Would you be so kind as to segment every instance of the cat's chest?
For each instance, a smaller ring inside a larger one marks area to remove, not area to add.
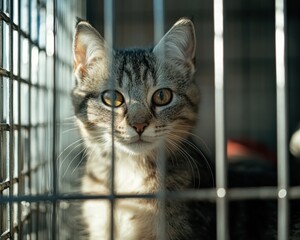
[[[155,172],[155,169],[151,168],[149,164],[145,163],[145,160],[137,157],[128,155],[123,155],[116,152],[114,160],[114,191],[118,194],[143,194],[152,193],[156,191],[157,185],[157,180]],[[105,194],[110,192],[111,183],[112,163],[111,154],[98,154],[95,156],[90,156],[87,163],[87,177],[92,176],[96,180],[94,186],[92,187],[91,184],[84,184],[84,188],[86,192],[89,192],[87,188],[92,188],[93,188],[92,192],[98,189]]]
[[[152,193],[156,190],[157,184],[157,180],[155,170],[151,169],[144,160],[139,158],[135,158],[131,156],[121,156],[116,157],[115,164],[115,189],[117,193],[121,194],[128,193],[139,194]]]
[[[145,169],[141,167],[138,161],[140,160],[136,159],[130,159],[130,157],[122,157],[115,160],[115,188],[116,192],[120,194],[133,193],[149,193],[149,182],[146,180],[154,181],[154,179],[150,179],[149,180],[150,176],[149,170]]]

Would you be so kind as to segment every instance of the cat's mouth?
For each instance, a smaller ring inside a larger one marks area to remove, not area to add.
[[[153,149],[155,144],[153,144],[153,142],[143,138],[144,137],[139,137],[137,138],[132,139],[125,141],[119,141],[119,143],[118,145],[123,149],[129,152],[136,154],[147,153],[148,151]]]
[[[147,141],[141,138],[137,138],[139,139],[133,141],[127,142],[127,145],[138,145],[151,144],[151,142],[149,141]]]

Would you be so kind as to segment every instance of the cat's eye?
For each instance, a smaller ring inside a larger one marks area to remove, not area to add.
[[[171,102],[173,95],[171,90],[167,88],[162,88],[164,89],[160,89],[155,92],[152,97],[152,102],[157,106],[163,106],[169,104]]]
[[[102,100],[105,105],[110,106],[117,107],[121,106],[124,102],[124,99],[122,94],[117,91],[116,91],[109,90],[102,93]]]

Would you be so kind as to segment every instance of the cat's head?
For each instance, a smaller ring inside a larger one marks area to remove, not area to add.
[[[88,22],[82,21],[77,24],[74,39],[74,68],[76,79],[76,85],[73,91],[73,101],[77,121],[83,136],[89,143],[98,143],[112,145],[112,120],[114,123],[114,134],[115,146],[119,149],[134,154],[148,154],[165,142],[169,151],[174,151],[179,143],[183,141],[190,132],[196,121],[199,97],[199,93],[194,80],[195,67],[194,63],[196,43],[193,23],[188,18],[178,20],[153,49],[112,50],[100,34]]]

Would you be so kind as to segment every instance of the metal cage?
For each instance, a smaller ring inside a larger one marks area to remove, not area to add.
[[[277,152],[277,186],[254,188],[228,188],[227,177],[227,140],[234,127],[228,126],[227,105],[231,100],[226,93],[232,89],[226,85],[226,81],[230,81],[228,72],[233,69],[227,61],[231,61],[230,44],[226,43],[230,36],[232,26],[228,22],[231,13],[235,14],[244,6],[221,0],[204,1],[201,9],[201,1],[181,2],[175,4],[171,1],[155,0],[146,3],[147,11],[145,15],[152,22],[145,28],[150,34],[140,38],[148,44],[151,35],[156,43],[163,35],[167,19],[175,17],[170,12],[182,15],[188,14],[182,10],[185,6],[198,22],[204,21],[202,32],[209,35],[204,43],[209,42],[211,59],[200,59],[200,63],[210,70],[210,77],[212,90],[210,98],[213,103],[208,104],[214,120],[213,124],[209,121],[203,128],[209,126],[207,135],[215,152],[216,176],[216,187],[211,189],[174,193],[168,193],[163,190],[158,195],[126,196],[115,195],[112,187],[111,196],[86,196],[74,191],[72,184],[77,177],[69,168],[75,169],[81,163],[81,159],[77,160],[82,152],[74,140],[78,138],[68,118],[72,116],[72,108],[70,102],[70,92],[73,84],[72,47],[73,31],[76,17],[89,18],[93,22],[93,10],[104,14],[95,26],[102,29],[107,42],[113,46],[125,44],[127,36],[123,34],[125,30],[115,21],[128,17],[128,26],[134,21],[123,9],[125,3],[111,0],[95,1],[19,0],[3,0],[0,4],[0,235],[2,239],[77,239],[68,229],[66,217],[70,203],[92,198],[97,199],[109,199],[113,205],[116,198],[157,198],[163,203],[166,198],[173,198],[215,201],[217,206],[217,240],[228,240],[228,203],[233,200],[260,199],[273,199],[278,201],[278,240],[289,240],[289,200],[300,198],[300,186],[289,186],[289,157],[288,143],[291,130],[289,123],[294,124],[300,116],[298,107],[300,87],[293,76],[287,76],[289,64],[299,61],[299,53],[297,49],[292,53],[293,61],[287,61],[287,42],[294,44],[287,36],[287,22],[290,18],[287,13],[287,1],[281,0],[267,1],[274,20],[270,25],[274,54],[270,61],[274,61],[273,99],[276,103],[274,126],[275,135],[269,134],[277,139],[275,148]],[[289,79],[292,79],[298,93],[293,90],[293,102],[289,101]],[[130,0],[133,11],[128,13],[138,14],[139,8],[134,8],[135,4],[139,5],[138,1]],[[299,25],[299,17],[291,24],[290,35]],[[288,111],[292,111],[292,122],[288,117]],[[249,43],[241,49],[247,49],[250,55]],[[164,239],[164,225],[160,239]],[[244,62],[242,68],[247,68],[248,62]],[[75,146],[78,150],[66,151]],[[259,0],[256,5],[265,5]],[[246,6],[255,8],[255,4]],[[251,69],[247,69],[246,73],[251,73]],[[295,69],[291,74],[298,74]],[[162,163],[161,170],[165,171]]]

